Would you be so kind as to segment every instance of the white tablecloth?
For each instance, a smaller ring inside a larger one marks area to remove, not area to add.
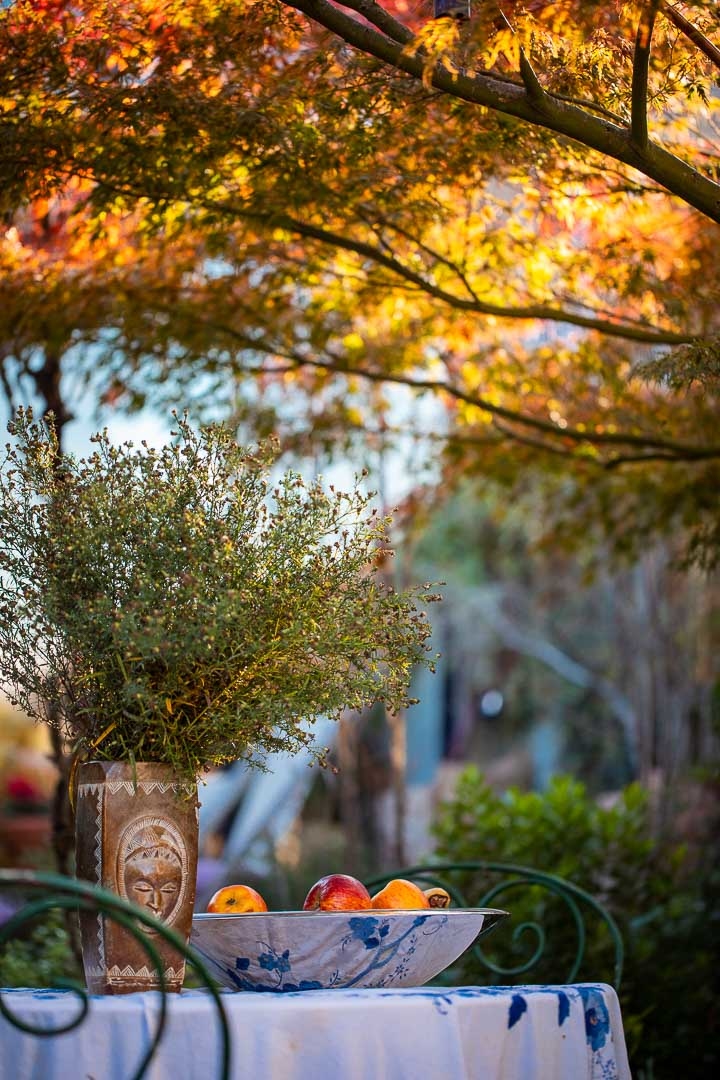
[[[616,991],[604,984],[499,988],[326,990],[282,994],[222,993],[232,1034],[232,1080],[353,1080],[631,1080]],[[0,1078],[10,1080],[127,1080],[137,1067],[156,1023],[159,996],[156,992],[115,997],[91,997],[89,1014],[77,1030],[50,1038],[23,1034],[0,1017]],[[171,996],[168,1028],[146,1076],[151,1080],[211,1080],[220,1074],[219,1030],[210,996],[201,990]],[[69,992],[45,990],[3,990],[3,999],[16,1016],[32,1024],[55,1028],[77,1012],[77,1002]]]

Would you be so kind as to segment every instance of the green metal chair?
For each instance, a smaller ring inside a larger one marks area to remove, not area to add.
[[[146,1074],[165,1030],[167,1018],[167,997],[161,956],[143,927],[148,927],[174,946],[194,969],[199,983],[212,996],[216,1009],[222,1048],[220,1080],[230,1080],[230,1031],[220,993],[202,961],[174,930],[154,918],[147,910],[95,885],[60,875],[33,871],[0,869],[0,895],[19,890],[23,898],[21,907],[0,926],[0,948],[35,924],[38,918],[53,910],[83,910],[101,914],[119,924],[141,944],[148,958],[148,965],[154,968],[159,977],[161,998],[157,1026],[131,1080],[140,1080]],[[0,993],[0,1015],[12,1025],[25,1033],[43,1038],[61,1035],[80,1026],[89,1011],[90,999],[86,987],[75,980],[58,980],[55,987],[70,990],[78,999],[78,1012],[69,1022],[57,1027],[49,1028],[28,1024],[15,1015],[10,1004],[11,996]]]
[[[624,957],[623,939],[618,925],[606,907],[590,894],[575,884],[557,875],[510,863],[477,860],[457,863],[441,862],[407,866],[366,880],[365,884],[372,893],[394,878],[408,878],[425,887],[438,886],[447,890],[455,907],[504,907],[512,913],[513,895],[522,890],[533,890],[530,897],[541,916],[547,916],[553,898],[564,907],[562,938],[567,941],[569,932],[574,941],[569,964],[564,970],[559,969],[551,981],[570,984],[577,981],[586,953],[588,941],[588,920],[592,921],[593,929],[607,938],[608,951],[613,954],[611,982],[617,990],[621,985]],[[535,917],[519,922],[512,930],[510,946],[515,952],[530,953],[525,960],[514,965],[502,964],[490,958],[485,949],[476,944],[437,980],[445,985],[456,983],[467,969],[469,954],[486,971],[493,982],[513,980],[532,973],[543,960],[545,972],[548,966],[546,929]],[[466,893],[468,881],[473,891],[473,903],[468,902]],[[558,910],[552,912],[553,922],[558,923]],[[592,971],[592,979],[598,979],[598,971]],[[502,928],[508,923],[497,924]]]

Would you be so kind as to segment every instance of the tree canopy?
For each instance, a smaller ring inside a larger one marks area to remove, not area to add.
[[[470,474],[513,494],[541,490],[554,538],[579,543],[600,526],[630,554],[658,533],[683,534],[685,557],[708,567],[718,562],[720,449],[716,418],[720,357],[716,255],[719,216],[717,7],[703,3],[475,2],[470,20],[433,19],[431,1],[299,0],[18,0],[0,11],[0,198],[6,223],[1,242],[0,356],[6,394],[17,400],[30,379],[62,418],[61,376],[70,364],[102,380],[104,400],[134,405],[148,393],[219,405],[259,434],[280,426],[288,445],[347,446],[354,436],[411,434],[440,461],[446,486]],[[432,396],[435,407],[421,412],[413,403]]]

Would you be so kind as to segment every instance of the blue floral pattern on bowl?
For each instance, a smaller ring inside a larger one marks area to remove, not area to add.
[[[220,982],[234,990],[276,993],[311,989],[422,986],[454,961],[482,934],[508,914],[496,909],[433,909],[417,911],[359,912],[283,912],[230,915],[199,914],[194,917],[191,945],[209,965]]]

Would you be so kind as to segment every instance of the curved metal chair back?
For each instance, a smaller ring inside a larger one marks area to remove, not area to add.
[[[576,981],[585,955],[588,938],[586,920],[589,916],[603,926],[608,935],[614,952],[613,984],[617,990],[621,983],[624,959],[624,943],[619,927],[607,908],[588,892],[560,876],[511,863],[478,860],[457,863],[441,862],[407,866],[364,881],[371,892],[394,878],[408,878],[425,887],[438,886],[448,890],[454,904],[460,907],[507,906],[510,911],[513,906],[500,900],[504,895],[522,889],[539,889],[558,898],[565,906],[575,938],[575,946],[570,964],[561,981],[569,984]],[[523,937],[526,950],[528,938],[535,940],[528,959],[514,966],[504,966],[490,959],[479,945],[473,945],[469,951],[494,976],[519,976],[532,972],[546,952],[546,932],[540,923],[533,919],[524,921],[513,928],[512,943],[519,947]],[[458,878],[464,882],[469,878],[477,886],[478,878],[485,882],[499,875],[500,880],[491,885],[470,903],[458,882]],[[452,978],[452,967],[448,974]]]
[[[209,992],[215,1004],[222,1043],[220,1080],[227,1080],[230,1076],[230,1032],[221,997],[210,974],[200,959],[171,928],[155,919],[147,910],[95,885],[56,874],[29,871],[0,869],[0,890],[21,890],[23,894],[37,894],[37,899],[27,900],[0,928],[0,949],[10,940],[34,924],[38,917],[52,910],[83,910],[98,913],[117,922],[139,942],[148,957],[148,966],[154,968],[159,976],[161,1000],[156,1028],[131,1080],[140,1080],[146,1074],[166,1027],[168,994],[165,990],[163,964],[160,954],[143,928],[148,926],[176,948],[193,967],[203,988]],[[70,1021],[61,1026],[48,1028],[28,1024],[15,1015],[10,1004],[11,996],[0,993],[0,1015],[16,1028],[28,1034],[44,1037],[58,1036],[77,1028],[86,1017],[89,1007],[89,994],[84,986],[73,980],[57,980],[56,987],[72,991],[78,999],[78,1012]]]

